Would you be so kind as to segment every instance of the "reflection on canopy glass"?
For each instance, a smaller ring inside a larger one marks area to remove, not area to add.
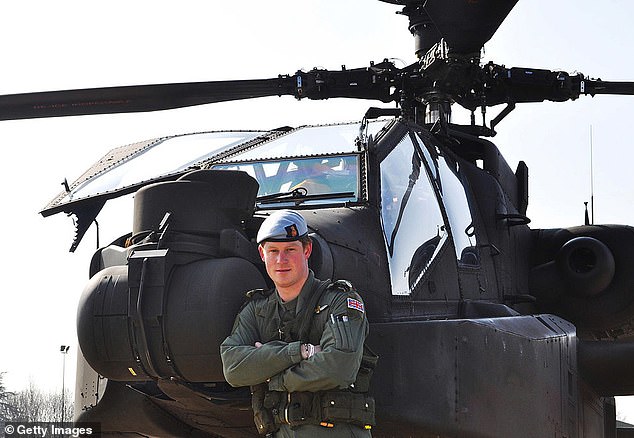
[[[260,186],[257,196],[261,196],[292,191],[299,188],[305,189],[308,195],[323,195],[343,193],[351,193],[346,197],[337,197],[338,202],[357,201],[359,193],[358,155],[345,155],[310,158],[301,158],[270,161],[260,161],[245,163],[231,163],[214,165],[211,169],[228,170],[238,170],[246,172],[257,180]]]
[[[388,258],[392,291],[392,295],[410,295],[416,292],[431,264],[447,240],[446,227],[434,189],[433,183],[419,153],[415,148],[410,136],[405,136],[397,146],[381,163],[381,217]]]
[[[172,137],[158,142],[132,159],[127,160],[103,173],[89,180],[66,195],[69,200],[85,197],[129,186],[163,175],[178,172],[204,160],[216,154],[253,139],[263,132],[213,132]]]

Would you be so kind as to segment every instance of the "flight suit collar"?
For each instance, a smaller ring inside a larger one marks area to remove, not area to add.
[[[313,271],[309,269],[309,274],[306,281],[303,286],[298,297],[298,301],[296,310],[296,314],[298,314],[302,311],[306,304],[306,302],[309,298],[317,283],[320,283],[315,278]]]
[[[296,315],[305,307],[306,303],[314,289],[320,285],[320,280],[316,279],[312,270],[309,270],[309,274],[300,292],[296,309]],[[276,290],[268,296],[265,306],[264,304],[257,313],[261,316],[267,316],[277,318],[278,316],[278,306],[281,307],[281,300]]]

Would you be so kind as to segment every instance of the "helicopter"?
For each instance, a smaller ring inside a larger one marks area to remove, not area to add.
[[[500,320],[495,322],[504,322],[502,320],[503,316],[499,316],[496,312],[502,310],[506,312],[507,310],[503,307],[507,305],[503,304],[497,300],[489,298],[482,299],[478,299],[476,304],[470,309],[464,310],[464,312],[474,312],[471,314],[472,318],[458,318],[459,312],[458,310],[455,310],[455,313],[448,313],[454,311],[446,311],[446,309],[444,314],[440,314],[441,316],[436,315],[431,317],[429,314],[425,314],[425,318],[426,318],[425,322],[436,322],[443,321],[443,319],[451,319],[452,317],[448,315],[452,315],[454,322],[458,322],[462,323],[466,321],[466,320],[487,319],[500,318]],[[443,168],[443,158],[446,164],[446,160],[444,156],[440,154],[435,158],[433,157],[427,157],[426,155],[424,161],[421,156],[426,154],[422,148],[418,154],[418,158],[421,160],[419,164],[426,168],[426,172],[433,173],[433,169],[438,165],[438,169],[442,169],[444,170],[440,171],[441,177],[444,171],[448,176],[447,178],[441,178],[441,181],[451,180],[451,172],[447,174],[447,168]],[[451,226],[450,222],[446,228],[442,231],[439,227],[434,231],[438,232],[431,238],[437,238],[443,240],[442,244],[434,242],[434,249],[432,252],[432,258],[438,256],[438,254],[433,254],[437,248],[450,247],[453,245],[447,242],[455,241],[455,236],[448,233],[455,227]],[[411,420],[403,420],[399,419],[393,424],[389,422],[389,418],[388,417],[384,423],[391,431],[397,430],[395,431],[402,431],[402,435],[415,434],[419,432],[409,432],[410,430],[406,427],[416,427],[420,425],[416,423],[416,426],[407,426],[407,421],[413,421]],[[512,217],[510,216],[504,219],[505,220],[511,222],[520,222],[509,227],[508,230],[514,230],[516,232],[515,230],[520,229],[524,228],[526,224],[522,224],[528,219],[522,216],[522,212],[514,213],[510,213],[499,213],[502,214],[509,214],[518,215]],[[462,436],[469,435],[467,434],[472,433],[475,435],[479,433],[482,434],[487,433],[492,434],[489,436],[500,436],[499,432],[499,428],[497,432],[495,430],[491,430],[483,432],[475,429],[476,428],[472,428],[465,431],[453,432],[453,434],[459,433]],[[376,122],[368,122],[367,124],[371,126],[370,130],[372,137],[378,139],[382,138],[387,135],[390,129],[394,129],[393,127],[388,129],[384,135],[379,135],[381,131],[376,129]],[[432,265],[427,266],[427,262],[424,263],[424,268],[419,268],[419,275],[422,275],[421,280],[424,283],[431,280],[426,279],[426,275],[430,276],[434,273],[431,271],[426,271],[427,268],[432,269],[439,269],[431,266]],[[476,263],[483,263],[483,260],[477,260],[478,257],[485,257],[484,253],[480,252],[479,254],[472,253],[473,258],[477,258],[470,264],[465,262],[468,258],[460,262],[463,263],[464,261],[465,269],[470,266],[468,269],[475,269]],[[572,330],[566,327],[570,327],[566,323],[559,320],[549,320],[543,323],[544,326],[562,324],[564,328],[560,330]],[[425,130],[416,130],[417,128],[412,131],[407,132],[413,132],[412,137],[422,144],[426,142],[421,139],[421,138],[416,136],[424,136]],[[318,200],[305,200],[300,203],[297,207],[308,212],[312,211],[310,208],[306,208],[310,205],[314,205],[310,203]],[[499,421],[497,422],[485,417],[482,413],[478,413],[483,415],[479,419],[484,422],[483,419],[487,421],[489,428],[493,422],[499,424],[495,426],[500,428],[505,427],[504,423]],[[382,353],[384,363],[389,363],[390,357],[389,351],[387,352],[379,348],[378,350]],[[281,139],[286,135],[291,135],[291,133],[275,132],[271,132],[271,133],[266,135],[275,136],[279,135]],[[533,305],[529,302],[521,303],[523,302],[518,302],[513,304],[510,308],[514,308],[513,306],[517,307],[523,305]],[[315,229],[323,229],[326,233],[327,225],[322,225],[318,226],[316,221],[314,227]],[[407,170],[409,175],[413,174],[411,164],[412,158],[410,155],[409,160],[410,167]],[[445,433],[450,435],[452,433],[451,431],[447,432],[443,431],[441,427],[447,427],[443,425],[439,425],[437,430],[442,431],[439,433]],[[480,314],[477,312],[482,312],[482,314],[488,316],[488,318],[478,318],[472,317]],[[530,301],[532,299],[529,297],[522,297],[520,293],[516,299],[521,300],[525,299]],[[415,288],[419,286],[415,284],[407,284],[406,288]],[[361,126],[355,126],[356,129],[354,129],[355,133],[361,131]],[[464,135],[468,135],[470,134],[458,133],[458,136],[462,135],[461,139],[465,142]],[[497,248],[485,247],[490,249],[493,253],[501,248]],[[432,348],[421,347],[425,350],[436,351],[436,349]],[[410,414],[414,417],[418,415],[420,418],[420,412],[415,412],[417,413]],[[332,172],[336,172],[338,166],[333,166]],[[402,382],[404,384],[411,381],[404,378]],[[507,315],[504,317],[511,318],[515,318],[515,315]],[[381,392],[386,390],[386,388],[380,388],[376,390]],[[441,149],[444,147],[441,145],[436,145],[437,149]],[[517,397],[517,394],[513,392],[507,393]],[[225,161],[227,162],[221,165],[224,165],[228,163],[231,164],[236,164],[229,161]],[[380,375],[381,379],[379,380],[384,380],[385,375]],[[484,304],[483,308],[478,308],[479,304]],[[377,429],[377,435],[381,436],[380,435],[381,431]],[[492,371],[492,374],[498,375],[501,373],[497,372],[497,373]],[[295,133],[301,133],[302,129],[297,130],[299,131],[295,131]],[[355,283],[359,283],[361,279],[356,279]],[[110,387],[114,388],[117,386],[113,383]],[[476,232],[475,236],[476,238],[475,241],[479,237]],[[466,241],[473,236],[467,236]],[[487,257],[493,257],[492,254],[488,254]],[[430,330],[434,324],[429,324]],[[344,165],[340,162],[340,164],[343,170]],[[292,202],[294,203],[300,201],[297,199]],[[375,305],[375,309],[380,307],[379,305]],[[422,429],[411,429],[412,430],[419,431]],[[486,309],[487,305],[491,305],[490,308]],[[377,320],[377,325],[380,325],[380,321]],[[486,144],[484,143],[480,143],[476,141],[476,144]],[[422,308],[425,304],[420,302]],[[391,379],[395,379],[396,377],[392,375]],[[327,238],[326,241],[328,244],[333,242],[329,242]],[[407,322],[406,317],[402,322]],[[499,389],[500,391],[504,391],[504,387],[501,388],[503,389]],[[416,140],[412,140],[412,144],[414,144]],[[492,408],[491,411],[495,412],[496,410]],[[469,376],[465,378],[470,381]],[[78,187],[81,182],[78,182],[78,185],[75,187]],[[114,249],[114,246],[111,246],[110,249]],[[422,309],[421,312],[425,312],[425,309]],[[98,411],[100,409],[95,409],[94,412]],[[316,206],[315,208],[316,211],[319,210]],[[316,235],[319,235],[319,230],[318,230]],[[368,291],[373,290],[368,287]],[[376,373],[380,373],[380,368]],[[481,392],[476,391],[476,393],[481,394]],[[577,370],[572,369],[573,373]],[[309,158],[305,158],[304,160],[309,160]],[[492,163],[486,163],[487,166]],[[461,299],[456,301],[465,301]],[[522,318],[516,318],[518,321]],[[470,425],[466,427],[471,427],[474,425]],[[533,315],[530,311],[528,314]],[[136,390],[139,391],[139,389],[137,386]],[[394,396],[395,399],[398,399],[398,397]],[[271,141],[270,137],[267,141]],[[454,242],[453,246],[457,246]],[[456,252],[455,256],[457,257],[458,255]],[[474,303],[469,303],[467,304],[471,305]],[[449,323],[446,327],[450,327]],[[405,125],[409,126],[405,122],[404,126]],[[433,135],[441,135],[442,133],[438,134]],[[479,245],[476,243],[476,248]],[[516,420],[518,418],[512,417]],[[439,157],[443,157],[442,159],[438,158]],[[382,246],[377,244],[378,247]],[[310,129],[309,127],[304,129]],[[320,129],[319,127],[314,129]],[[425,248],[423,245],[421,248]],[[446,252],[442,253],[446,255]],[[365,284],[362,282],[361,280],[361,284]],[[553,313],[557,313],[555,310]],[[469,313],[465,313],[466,316]],[[392,389],[393,392],[396,389]],[[142,392],[136,392],[141,394]],[[414,396],[412,399],[416,399]],[[478,416],[474,414],[474,417]],[[425,241],[429,244],[430,242]],[[402,124],[398,126],[403,126]],[[449,153],[449,151],[444,153]],[[144,394],[147,396],[149,394]],[[433,430],[432,428],[428,430]],[[103,251],[100,253],[103,254]],[[290,171],[287,173],[291,173]],[[320,202],[322,201],[324,200],[320,200]],[[443,289],[441,286],[441,290]],[[432,412],[431,410],[428,412]],[[107,383],[110,384],[111,382]],[[436,414],[437,412],[433,413]],[[495,151],[495,149],[492,150]],[[442,217],[442,211],[441,214]],[[526,256],[526,254],[523,255]],[[411,265],[414,266],[414,264]],[[413,279],[416,280],[416,278]],[[405,128],[400,128],[403,129]],[[331,158],[333,157],[328,157]],[[485,210],[487,209],[482,209]],[[487,221],[482,221],[485,222]],[[470,224],[465,224],[468,225]],[[481,246],[480,249],[481,251]],[[426,272],[421,272],[424,271]],[[432,307],[434,306],[429,306]],[[379,314],[381,313],[376,313]],[[440,350],[442,349],[437,349]],[[130,385],[133,386],[135,385]],[[91,411],[86,411],[89,412]]]

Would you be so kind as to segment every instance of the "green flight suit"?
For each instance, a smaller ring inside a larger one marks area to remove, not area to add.
[[[288,324],[284,323],[296,303],[296,312],[301,312],[310,296],[323,282],[315,278],[311,271],[295,303],[283,303],[276,291],[264,299],[252,299],[237,316],[231,335],[225,339],[220,348],[225,378],[233,386],[253,386],[268,381],[268,391],[280,391],[286,399],[287,393],[302,392],[315,392],[350,388],[355,381],[362,359],[364,342],[369,329],[362,300],[355,291],[345,292],[330,287],[324,291],[315,309],[305,309],[314,313],[308,339],[296,340],[289,339]],[[371,436],[369,431],[354,425],[340,423],[330,427],[308,424],[296,427],[292,430],[288,425],[282,424],[275,437],[316,436]],[[302,360],[300,349],[301,341],[321,346],[322,350],[306,360]],[[261,347],[255,348],[255,342],[263,343]]]

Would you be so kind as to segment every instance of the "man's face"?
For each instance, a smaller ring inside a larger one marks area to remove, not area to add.
[[[265,242],[258,247],[261,257],[265,264],[267,272],[270,277],[278,288],[287,288],[295,286],[301,287],[308,275],[308,259],[312,250],[312,243],[309,243],[304,247],[300,241],[294,241],[290,242]]]

